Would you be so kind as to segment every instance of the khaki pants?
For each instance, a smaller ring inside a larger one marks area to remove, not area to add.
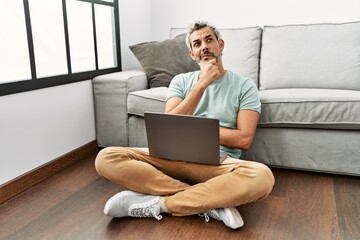
[[[105,178],[117,184],[134,191],[148,194],[165,196],[165,205],[170,212],[175,216],[182,216],[196,214],[212,209],[219,208],[232,207],[255,201],[267,197],[273,188],[274,182],[274,178],[270,169],[263,164],[255,162],[235,159],[228,157],[221,166],[217,166],[191,163],[176,161],[172,161],[150,157],[146,149],[115,147],[109,147],[100,151],[96,159],[95,165],[98,173]]]

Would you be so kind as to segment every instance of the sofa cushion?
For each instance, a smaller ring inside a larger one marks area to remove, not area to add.
[[[352,23],[332,24],[293,25],[281,26],[265,26],[263,31],[260,66],[260,89],[295,88],[322,88],[356,90],[360,90],[360,22]]]
[[[188,49],[185,42],[185,33],[173,39],[171,39],[160,42],[149,42],[137,44],[129,47],[139,61],[147,76],[150,88],[155,87],[168,87],[173,77],[178,74],[192,71],[199,70],[198,64],[189,57]]]
[[[129,93],[127,101],[128,109],[128,113],[131,114],[140,116],[144,116],[144,112],[148,111],[151,112],[164,112],[165,108],[165,100],[167,92],[168,87],[155,87],[157,88],[152,88],[144,90],[137,91],[131,92]]]
[[[271,90],[264,90],[260,91],[260,97],[262,104],[262,112],[258,127],[296,127],[315,128],[338,129],[360,129],[360,91],[325,89],[275,89]]]
[[[222,35],[225,45],[222,58],[223,58],[224,67],[229,70],[230,70],[239,75],[245,77],[252,79],[258,87],[258,80],[259,58],[260,50],[261,34],[262,30],[261,27],[250,27],[248,28],[224,29],[219,29]],[[172,28],[171,31],[171,37],[177,36],[177,35],[185,32],[188,30],[185,28]]]

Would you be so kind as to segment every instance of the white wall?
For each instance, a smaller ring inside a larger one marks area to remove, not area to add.
[[[152,41],[151,10],[151,0],[119,0],[120,20],[121,47],[122,63],[122,69],[125,70],[135,68],[139,68],[139,64],[137,60],[131,52],[129,46],[142,42]]]
[[[22,93],[2,96],[0,98],[0,184],[4,183],[43,164],[69,152],[85,144],[95,140],[95,126],[92,87],[91,81],[85,81],[77,83],[70,84]]]
[[[307,23],[339,22],[360,20],[360,0],[354,0],[270,0],[272,1],[264,0],[225,0],[221,1],[215,0],[196,0],[198,1],[186,0],[179,1],[175,0],[152,0],[152,25],[154,35],[161,39],[167,37],[169,27],[187,27],[193,20],[202,19],[209,21],[218,27],[223,28],[271,25]]]
[[[126,11],[126,15],[121,13],[122,56],[124,69],[136,68],[140,66],[132,54],[128,49],[129,43],[134,44],[145,41],[156,40],[163,40],[169,38],[169,32],[171,27],[188,27],[191,22],[200,19],[206,20],[221,28],[227,28],[257,26],[272,25],[297,24],[360,21],[360,0],[265,0],[196,0],[135,0],[138,4],[132,3],[134,0],[121,0],[120,8],[127,5],[129,7],[120,11]],[[146,12],[151,1],[151,14]],[[139,15],[144,12],[143,18]],[[142,33],[134,33],[134,31],[139,31]],[[135,34],[141,34],[139,37]]]

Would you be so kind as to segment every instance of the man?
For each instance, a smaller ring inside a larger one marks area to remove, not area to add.
[[[235,206],[241,205],[267,197],[273,188],[274,178],[269,168],[260,163],[240,160],[241,150],[246,150],[250,147],[254,137],[261,107],[256,86],[251,80],[243,78],[225,69],[222,62],[222,54],[225,44],[218,30],[206,22],[199,21],[194,23],[189,30],[186,40],[191,58],[200,64],[200,71],[183,74],[174,77],[169,87],[165,109],[166,113],[184,114],[209,117],[219,119],[220,125],[220,142],[222,150],[229,152],[230,156],[219,166],[172,161],[150,157],[148,153],[139,149],[115,147],[106,148],[99,152],[96,161],[96,168],[99,174],[109,180],[130,190],[120,192],[109,199],[104,208],[104,214],[114,217],[154,217],[159,220],[162,218],[161,213],[169,213],[175,216],[184,216],[198,214],[209,221],[209,217],[222,221],[226,226],[235,229],[243,226],[243,221]]]

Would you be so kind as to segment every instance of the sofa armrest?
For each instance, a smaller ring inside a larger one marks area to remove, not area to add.
[[[113,146],[128,146],[128,125],[127,102],[127,97],[129,92],[146,89],[148,88],[148,84],[145,72],[141,70],[130,70],[126,71],[118,72],[98,76],[93,79],[95,110],[96,128],[97,142],[98,146],[102,147]]]

